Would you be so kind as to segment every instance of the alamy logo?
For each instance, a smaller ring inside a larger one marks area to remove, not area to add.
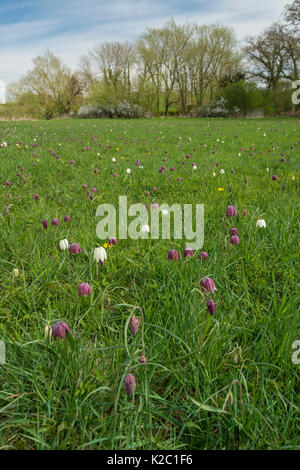
[[[292,94],[292,102],[295,106],[296,105],[300,104],[300,80],[295,80],[297,81],[292,82],[292,88],[297,90]]]
[[[0,365],[3,364],[5,364],[6,360],[5,362],[5,343],[2,341],[0,341]]]
[[[175,240],[185,239],[189,248],[197,250],[202,248],[204,241],[204,204],[195,204],[195,213],[193,217],[193,204],[174,204],[170,206],[167,204],[153,204],[148,209],[143,203],[137,203],[127,207],[127,196],[119,196],[118,212],[113,204],[103,204],[98,207],[95,215],[102,218],[97,225],[96,232],[98,238],[103,240],[117,236],[117,219],[118,221],[118,239],[146,239],[150,237],[153,239],[171,239],[171,215],[173,215],[173,234]],[[149,216],[151,216],[151,229],[149,225]],[[127,220],[130,216],[135,218],[131,221]]]
[[[295,364],[300,364],[300,340],[297,340],[292,343],[292,349],[296,349],[297,350],[293,352],[292,357],[292,362]]]

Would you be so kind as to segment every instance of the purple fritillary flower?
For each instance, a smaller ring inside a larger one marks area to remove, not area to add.
[[[83,283],[79,285],[78,286],[78,293],[79,297],[83,297],[82,296],[86,297],[92,293],[92,291],[91,286],[87,283]]]
[[[213,279],[209,278],[205,278],[201,280],[202,293],[203,291],[204,293],[208,291],[213,292],[215,289],[215,285]]]
[[[64,339],[66,337],[66,333],[72,334],[71,333],[70,329],[66,322],[61,321],[63,322],[59,322],[53,325],[51,331],[52,336],[56,342],[57,337]]]
[[[238,229],[236,228],[231,228],[229,232],[229,233],[231,236],[238,235]]]
[[[132,316],[129,323],[129,327],[133,335],[136,335],[137,332],[139,327],[139,318],[134,316]]]
[[[49,223],[47,219],[43,219],[42,222],[43,227],[46,229],[48,228]]]
[[[168,255],[168,259],[173,260],[178,260],[178,251],[173,249],[171,249],[170,251],[169,249]]]
[[[228,206],[226,210],[226,216],[229,217],[233,216],[237,216],[237,210],[235,206]]]
[[[240,240],[238,235],[232,235],[230,238],[230,243],[233,244],[240,244]]]
[[[135,379],[133,375],[132,374],[128,374],[124,379],[124,384],[126,395],[129,396],[133,394],[135,387]]]
[[[81,251],[82,253],[82,250],[79,244],[78,243],[74,243],[69,246],[69,252],[71,255],[80,253]]]
[[[189,248],[186,248],[183,253],[184,258],[188,257],[192,257],[193,255],[193,250]]]
[[[207,302],[207,308],[209,312],[212,316],[215,314],[216,310],[216,302],[215,304],[214,300],[210,299]]]

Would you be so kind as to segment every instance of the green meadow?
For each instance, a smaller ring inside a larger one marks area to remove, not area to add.
[[[0,340],[4,343],[5,355],[0,366],[0,449],[176,449],[300,449],[300,441],[300,347],[294,344],[300,340],[299,221],[300,119],[156,119],[135,120],[110,119],[86,120],[75,119],[23,122],[0,122]],[[171,239],[120,239],[116,245],[97,237],[97,206],[108,203],[117,207],[121,195],[127,195],[128,204],[149,204],[149,225],[151,229],[151,204],[204,204],[204,245],[189,257],[183,255],[187,240],[174,238],[171,225]],[[55,341],[50,328],[58,322],[65,322],[71,331]],[[80,244],[81,252],[74,255],[60,248],[60,240]],[[103,265],[94,261],[94,249],[101,246],[106,249],[107,257]],[[123,381],[129,373],[135,377],[134,392],[127,396]],[[212,278],[217,289],[213,292],[202,292],[201,280]],[[78,285],[89,283],[92,293],[86,297],[78,297]],[[129,325],[132,315],[139,319],[139,330],[133,335]],[[230,228],[238,228],[239,245],[230,243]],[[212,316],[205,305],[209,298],[217,304]],[[228,205],[237,208],[237,216],[225,216]],[[168,259],[169,250],[177,250],[179,259]],[[264,219],[266,227],[257,227],[258,219]],[[198,255],[202,250],[208,254],[206,261]],[[48,220],[48,228],[44,228],[42,220]]]

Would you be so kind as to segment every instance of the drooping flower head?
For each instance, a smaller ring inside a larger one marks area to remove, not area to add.
[[[66,333],[72,334],[71,333],[69,326],[66,323],[62,321],[63,322],[59,322],[53,325],[51,329],[52,336],[56,342],[57,337],[64,339],[66,337]]]
[[[49,220],[45,219],[43,221],[42,219],[42,224],[45,229],[49,228],[48,227],[49,222],[47,221]]]
[[[207,260],[209,256],[207,252],[200,252],[199,254],[199,258],[202,260]]]
[[[80,253],[81,251],[82,253],[82,250],[79,244],[80,243],[72,243],[69,247],[69,252],[71,255]]]
[[[99,263],[103,266],[104,265],[104,261],[107,259],[107,255],[106,251],[104,247],[97,247],[94,251],[94,260],[97,262],[101,262]]]
[[[87,283],[83,283],[78,286],[78,293],[79,297],[83,297],[82,296],[86,297],[92,293],[92,291],[91,286]]]
[[[256,225],[256,227],[262,228],[266,228],[266,223],[264,219],[258,219]]]
[[[238,229],[236,228],[231,228],[229,232],[231,236],[236,235],[238,235]]]
[[[109,243],[110,245],[114,245],[118,244],[118,242],[117,238],[113,238],[115,237],[109,239]]]
[[[61,250],[67,250],[69,248],[69,244],[67,239],[64,239],[59,242],[59,246]]]
[[[135,316],[132,316],[129,323],[129,327],[133,335],[136,335],[137,332],[139,327],[139,318]]]
[[[237,216],[237,210],[235,206],[228,206],[226,212],[226,216],[228,217]]]
[[[215,288],[215,285],[213,279],[209,278],[205,278],[201,280],[202,293],[203,291],[204,293],[208,291],[210,292],[214,292]]]
[[[213,315],[215,314],[216,310],[216,304],[214,300],[210,299],[207,302],[207,308],[210,314]]]
[[[183,255],[186,259],[186,257],[192,257],[193,255],[193,250],[189,248],[185,248],[184,253],[183,251]]]
[[[126,395],[129,396],[133,394],[135,387],[135,379],[133,375],[132,374],[128,374],[124,379],[124,383]]]
[[[141,228],[141,232],[144,233],[148,233],[150,232],[150,228],[148,224],[144,224]]]
[[[168,255],[168,259],[173,260],[178,260],[178,251],[173,249],[171,249],[170,251],[169,249]]]
[[[240,242],[239,236],[237,235],[232,235],[230,238],[230,243],[233,244],[239,244]]]
[[[52,225],[54,226],[58,226],[59,224],[59,220],[56,218],[55,217],[52,221]]]

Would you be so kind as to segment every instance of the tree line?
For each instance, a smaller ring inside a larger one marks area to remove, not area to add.
[[[96,45],[79,59],[77,70],[73,72],[57,57],[49,51],[33,59],[33,68],[17,82],[9,84],[6,104],[0,106],[0,116],[49,118],[71,114],[82,116],[113,116],[136,117],[144,115],[213,115],[213,113],[242,115],[255,108],[264,108],[268,115],[283,112],[296,112],[298,107],[291,102],[292,82],[299,80],[300,44],[299,30],[300,20],[300,0],[294,0],[284,10],[284,22],[273,24],[259,35],[246,38],[244,47],[239,47],[233,29],[219,25],[177,24],[171,19],[161,28],[148,28],[135,42],[106,42]]]

